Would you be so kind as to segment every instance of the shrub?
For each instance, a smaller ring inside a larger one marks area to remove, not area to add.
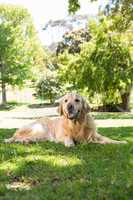
[[[44,100],[48,100],[51,102],[49,103],[54,103],[55,99],[60,96],[61,90],[61,89],[58,79],[55,74],[49,73],[51,74],[47,74],[40,79],[37,83],[36,88],[36,95],[40,98]]]

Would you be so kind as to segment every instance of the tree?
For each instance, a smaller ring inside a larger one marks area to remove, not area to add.
[[[59,97],[61,91],[61,87],[59,82],[56,76],[56,73],[52,72],[48,70],[47,69],[47,73],[46,73],[41,77],[37,83],[36,88],[36,96],[42,99],[43,100],[50,100],[50,103],[53,103],[57,97]]]
[[[67,51],[72,54],[79,53],[80,53],[80,45],[84,43],[84,42],[88,42],[90,39],[90,35],[88,30],[86,29],[79,29],[79,30],[68,32],[63,35],[63,39],[60,43],[59,41],[56,51],[56,53],[57,55],[64,52],[65,50],[69,50]]]
[[[105,18],[99,23],[90,23],[90,28],[89,28],[91,36],[91,40],[82,46],[80,54],[76,54],[76,56],[70,56],[68,53],[64,60],[62,54],[61,61],[62,65],[60,65],[59,75],[64,82],[68,81],[78,89],[87,89],[89,96],[94,96],[95,93],[102,94],[102,100],[103,104],[115,104],[122,103],[121,107],[124,111],[129,109],[129,98],[131,91],[133,80],[133,73],[132,62],[131,58],[130,45],[125,37],[117,32],[112,30],[112,25],[111,21]],[[65,79],[62,78],[65,77]]]
[[[96,38],[96,45],[94,50],[90,58],[94,65],[98,67],[99,72],[95,74],[95,80],[98,80],[99,84],[99,86],[102,86],[99,91],[101,90],[105,97],[104,99],[106,103],[107,101],[112,104],[115,103],[121,102],[122,103],[121,107],[123,111],[128,111],[129,109],[129,99],[131,91],[133,80],[133,72],[130,48],[129,45],[119,32],[112,31],[112,26],[110,26],[110,20],[104,20],[99,26],[96,34],[94,34]],[[100,76],[102,79],[99,80],[98,76]],[[94,28],[97,29],[97,27]]]
[[[21,86],[23,85],[25,80],[31,78],[32,74],[32,67],[35,66],[37,67],[42,65],[43,63],[44,55],[44,51],[39,42],[31,17],[28,12],[25,8],[19,6],[9,5],[0,5],[0,65],[1,73],[0,78],[2,90],[2,104],[6,104],[6,86],[7,84],[12,85],[17,85]]]
[[[133,1],[131,0],[111,0],[110,3],[108,3],[105,7],[104,12],[106,16],[116,17],[119,19],[115,20],[117,25],[118,30],[123,30],[127,29],[131,25],[133,18],[133,11],[132,13]]]
[[[133,19],[133,14],[132,10],[133,6],[133,1],[131,0],[109,0],[111,1],[107,1],[107,3],[105,7],[100,9],[100,12],[102,12],[107,16],[112,16],[110,17],[119,16],[117,22],[117,28],[124,29],[124,30],[128,28],[131,24]],[[72,14],[76,12],[80,9],[80,1],[78,0],[69,0],[68,9],[69,13]],[[89,3],[89,1],[91,2],[98,1],[96,0],[88,0]]]

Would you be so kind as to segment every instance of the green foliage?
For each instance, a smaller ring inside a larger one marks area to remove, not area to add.
[[[80,8],[80,1],[78,0],[69,0],[68,3],[68,12],[71,14],[73,14],[77,12]],[[97,0],[90,0],[91,2],[92,2]],[[88,1],[89,1],[89,0],[88,0]]]
[[[80,144],[68,149],[61,144],[57,144],[50,142],[43,142],[26,145],[18,144],[5,144],[1,142],[6,138],[9,137],[14,133],[15,129],[0,129],[0,140],[1,141],[0,148],[0,198],[3,200],[19,200],[17,199],[26,200],[32,199],[33,200],[70,200],[74,199],[79,200],[94,200],[98,199],[101,200],[106,199],[112,200],[125,199],[132,200],[133,194],[133,175],[132,171],[133,165],[133,127],[119,127],[117,128],[99,128],[99,130],[102,134],[112,138],[121,140],[126,139],[129,143],[125,145],[118,145]]]
[[[66,53],[60,57],[60,62],[61,62],[60,66],[59,75],[64,83],[68,82],[80,90],[87,90],[89,95],[89,96],[93,96],[97,93],[98,94],[102,94],[102,103],[105,104],[120,103],[122,100],[120,95],[130,91],[132,85],[133,79],[133,70],[131,57],[130,44],[127,37],[126,40],[121,33],[117,32],[112,29],[112,21],[105,18],[99,24],[95,22],[91,22],[89,28],[91,36],[91,40],[89,42],[85,43],[81,46],[81,50],[80,54],[72,55]]]
[[[78,75],[78,73],[77,75],[74,67],[74,63],[76,63],[79,57],[76,53],[76,56],[72,54],[69,54],[66,50],[64,53],[59,55],[58,58],[58,67],[59,65],[58,72],[58,76],[59,80],[61,83],[61,85],[64,85],[64,91],[72,91],[76,89],[78,89],[77,85],[76,87],[75,75],[75,73],[77,77]]]
[[[29,14],[25,8],[19,6],[9,5],[0,5],[0,63],[2,67],[2,81],[11,85],[20,85],[24,84],[24,80],[31,78],[32,74],[32,70],[31,70],[33,66],[37,67],[41,65],[42,65],[44,57],[44,52],[37,37],[37,35],[31,18]]]
[[[45,53],[44,66],[41,67],[39,73],[38,73],[39,75],[36,80],[35,83],[36,96],[42,99],[43,100],[48,100],[51,102],[49,103],[54,103],[54,102],[58,96],[59,97],[62,91],[62,87],[59,81],[57,74],[58,64],[58,60],[56,56],[52,53],[47,50],[45,50],[46,54]]]
[[[75,13],[79,8],[80,10],[80,5],[79,0],[69,0],[68,9],[69,13],[71,14]]]
[[[21,103],[14,101],[9,101],[11,102],[7,102],[9,103],[5,105],[6,106],[0,105],[0,111],[9,111],[23,105],[26,105],[26,103]]]
[[[111,17],[115,19],[114,22],[114,24],[119,31],[121,31],[125,30],[130,27],[133,19],[133,11],[132,13],[133,1],[131,0],[111,0],[106,6],[104,10],[105,14],[106,15],[110,15]]]
[[[109,0],[111,1],[107,1],[107,3],[105,7],[101,7],[100,12],[104,13],[107,16],[112,16],[110,17],[115,18],[114,23],[114,24],[119,31],[122,31],[126,29],[131,25],[133,18],[133,14],[132,10],[133,6],[133,1],[131,0]],[[68,9],[69,13],[72,14],[76,12],[80,9],[80,3],[83,2],[84,4],[83,0],[79,1],[80,0],[69,0]],[[99,0],[90,0],[90,2],[97,1]],[[89,3],[89,0],[88,1]]]
[[[133,71],[131,57],[130,53],[129,48],[124,41],[121,40],[121,35],[117,32],[113,32],[110,28],[110,21],[105,20],[100,24],[98,29],[96,23],[95,25],[95,29],[93,25],[94,30],[96,30],[96,33],[92,33],[94,34],[93,38],[95,38],[95,45],[96,45],[94,50],[90,57],[90,59],[97,68],[96,69],[94,79],[98,81],[98,85],[101,87],[98,87],[97,91],[100,92],[105,92],[107,99],[114,100],[113,96],[114,96],[118,89],[120,91],[125,91],[132,85],[133,77]]]
[[[57,55],[64,52],[66,50],[68,50],[68,53],[72,54],[79,53],[80,53],[81,48],[80,47],[81,44],[85,42],[88,42],[90,39],[90,35],[88,30],[84,29],[78,29],[80,30],[65,33],[63,36],[63,40],[60,42],[58,44],[56,52]]]
[[[38,82],[36,86],[36,95],[43,100],[50,100],[50,103],[53,103],[57,97],[59,97],[61,91],[61,87],[55,73],[52,72],[48,70],[48,72],[41,77]]]

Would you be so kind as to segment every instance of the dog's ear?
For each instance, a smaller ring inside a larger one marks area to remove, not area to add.
[[[63,114],[62,102],[61,100],[57,109],[57,110],[60,115],[64,115]]]
[[[83,109],[84,113],[87,113],[91,111],[91,109],[87,101],[83,98],[82,97],[83,103]]]

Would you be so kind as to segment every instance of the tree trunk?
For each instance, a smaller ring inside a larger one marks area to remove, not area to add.
[[[2,105],[6,105],[7,101],[6,94],[6,84],[4,80],[4,65],[2,64],[0,65],[1,71],[1,82],[2,96]]]
[[[54,103],[53,98],[50,98],[50,104],[53,104]]]
[[[123,111],[130,111],[129,107],[129,103],[131,91],[127,91],[129,92],[126,92],[122,94],[121,93],[122,107]]]
[[[7,101],[6,94],[6,85],[2,79],[1,87],[2,89],[2,105],[6,105]]]

